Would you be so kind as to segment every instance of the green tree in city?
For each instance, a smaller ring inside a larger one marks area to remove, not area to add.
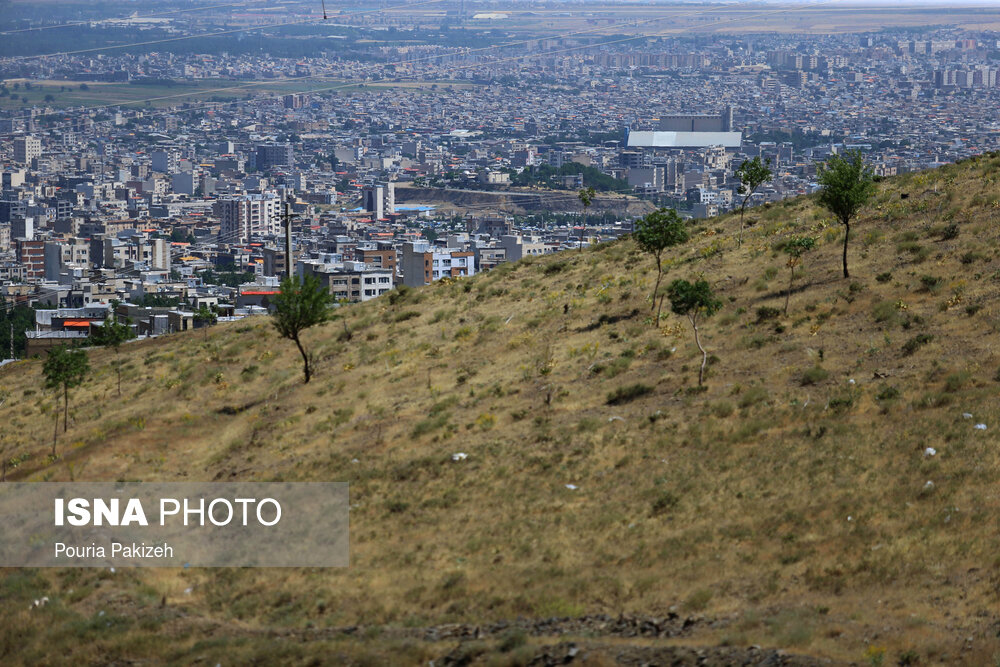
[[[833,214],[844,227],[843,262],[843,278],[849,278],[847,254],[850,231],[850,222],[867,203],[876,191],[873,168],[864,162],[861,152],[855,149],[844,156],[834,155],[821,167],[818,179],[820,184],[819,203]]]
[[[332,298],[329,292],[316,277],[310,275],[301,280],[297,275],[282,279],[280,292],[275,300],[274,325],[282,337],[294,341],[302,356],[304,367],[304,382],[309,383],[311,376],[310,359],[301,341],[301,334],[308,328],[326,321],[329,317]]]
[[[80,349],[70,349],[64,346],[58,346],[49,351],[48,356],[43,366],[43,372],[45,379],[45,387],[58,393],[61,389],[64,401],[63,424],[65,433],[68,428],[68,414],[69,390],[80,385],[83,381],[90,369],[86,352]],[[54,457],[58,430],[58,409],[55,409],[55,426],[52,454]]]
[[[663,271],[663,254],[668,248],[683,244],[690,238],[685,224],[675,210],[671,209],[661,208],[646,215],[635,222],[633,235],[641,250],[651,255],[655,260],[657,271],[657,277],[652,296],[652,304],[651,311],[655,309],[656,313],[656,326],[659,326],[663,297],[658,298]]]
[[[120,348],[121,344],[135,337],[135,333],[127,323],[120,323],[115,320],[112,307],[112,312],[102,325],[94,330],[90,336],[92,344],[113,348],[115,355],[115,364],[117,379],[117,394],[121,397],[121,367]]]
[[[803,255],[813,250],[816,244],[816,240],[811,237],[793,237],[787,241],[782,249],[789,257],[787,263],[790,270],[790,277],[784,307],[784,314],[787,315],[790,296],[796,267],[801,264]]]
[[[773,175],[770,166],[771,162],[769,158],[762,162],[759,156],[743,162],[736,172],[737,177],[741,183],[737,193],[743,197],[740,208],[740,229],[738,239],[738,247],[742,246],[742,239],[744,228],[744,220],[745,210],[749,201],[758,189],[765,183],[771,180]]]
[[[695,342],[702,354],[702,361],[699,372],[698,383],[699,388],[703,385],[704,376],[708,355],[700,340],[698,324],[699,319],[711,317],[721,308],[722,302],[715,297],[707,281],[701,280],[691,283],[685,280],[679,279],[673,281],[669,286],[667,291],[671,304],[671,308],[674,313],[688,317],[694,329]]]

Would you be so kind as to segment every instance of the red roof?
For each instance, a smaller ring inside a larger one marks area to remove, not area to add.
[[[91,321],[89,320],[66,320],[62,323],[64,327],[85,327],[89,328]]]
[[[272,295],[279,294],[279,291],[271,291],[254,290],[250,291],[243,291],[240,296],[251,295]]]

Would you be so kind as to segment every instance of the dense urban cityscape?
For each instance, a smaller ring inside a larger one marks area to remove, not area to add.
[[[589,29],[561,37],[532,37],[511,45],[510,36],[494,29],[477,32],[463,6],[440,17],[443,32],[451,21],[497,46],[355,45],[355,53],[285,57],[257,54],[92,51],[33,57],[0,57],[0,158],[4,162],[0,222],[0,288],[7,303],[74,309],[55,319],[39,312],[36,330],[28,333],[28,353],[87,334],[87,326],[103,321],[112,302],[146,334],[187,329],[202,306],[234,318],[266,308],[286,265],[284,224],[290,220],[294,272],[322,276],[339,301],[362,301],[379,296],[398,284],[420,285],[443,276],[471,275],[525,255],[554,252],[620,236],[656,204],[699,218],[717,216],[739,204],[737,166],[756,155],[771,163],[775,177],[751,197],[750,206],[815,191],[816,165],[835,153],[860,148],[881,177],[930,168],[1000,147],[1000,125],[994,112],[1000,100],[1000,35],[944,29],[896,30],[861,34],[638,36],[608,40]],[[97,89],[111,82],[155,93],[141,101],[58,107],[54,92]],[[171,36],[235,25],[217,17],[110,21],[105,27],[165,28]],[[375,13],[354,20],[377,31],[417,31],[427,16],[408,26]],[[575,192],[589,186],[599,192],[592,208],[582,206]],[[278,82],[298,84],[299,92],[260,92]],[[206,81],[211,85],[185,94],[184,85]],[[418,269],[427,257],[434,272]]]

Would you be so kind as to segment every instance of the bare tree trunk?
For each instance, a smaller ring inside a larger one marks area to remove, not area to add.
[[[657,329],[660,325],[661,314],[663,301],[665,297],[665,293],[659,297],[659,304],[657,310],[656,319],[656,323]]]
[[[58,414],[57,403],[54,412],[55,417],[54,424],[54,431],[52,449],[52,455],[53,459],[56,455],[56,447],[58,432],[59,416]]]
[[[849,277],[848,265],[847,260],[848,244],[850,229],[849,221],[844,221],[845,230],[845,234],[843,250],[843,276],[845,279]]]
[[[696,318],[693,316],[690,317],[694,330],[696,343],[703,357],[699,372],[699,380],[698,385],[700,388],[703,384],[705,370],[707,363],[707,353],[700,341],[699,329],[696,323]]]
[[[296,344],[302,356],[304,365],[304,383],[309,383],[311,375],[308,356],[297,335],[293,339]]]
[[[68,429],[68,384],[64,384],[64,434]]]
[[[790,267],[790,276],[789,285],[786,291],[786,297],[784,307],[784,315],[787,316],[787,312],[789,304],[790,292],[792,288],[794,276],[794,267]]]
[[[116,363],[117,383],[117,391],[119,398],[121,395],[121,363],[118,346],[115,346]]]
[[[744,217],[745,211],[746,201],[745,199],[741,207],[740,216],[740,229],[738,237],[738,248],[742,246],[742,239],[744,228]]]
[[[658,255],[656,259],[658,273],[656,282],[654,288],[651,307],[651,312],[656,309],[657,298],[658,292],[662,277],[662,268],[661,259]]]

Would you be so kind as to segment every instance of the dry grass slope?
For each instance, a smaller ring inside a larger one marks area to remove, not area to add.
[[[307,333],[319,375],[303,386],[296,351],[262,318],[125,346],[125,396],[115,396],[111,352],[91,351],[92,377],[73,397],[70,429],[49,461],[53,397],[42,390],[40,361],[0,369],[0,456],[15,463],[8,480],[347,480],[352,486],[352,567],[341,570],[7,570],[0,577],[0,658],[4,663],[119,662],[151,656],[170,663],[270,661],[422,662],[453,650],[458,642],[424,642],[402,630],[445,623],[622,612],[664,616],[671,610],[715,619],[692,630],[684,642],[701,645],[762,645],[855,662],[885,647],[887,662],[986,664],[1000,656],[1000,579],[998,393],[1000,157],[991,157],[889,180],[854,228],[851,281],[839,277],[840,228],[807,197],[753,210],[745,245],[735,248],[736,217],[698,222],[691,242],[672,255],[666,280],[705,276],[726,306],[702,327],[711,358],[706,392],[695,391],[699,356],[686,320],[671,315],[655,330],[648,310],[654,266],[629,240],[504,266],[473,279],[439,284],[340,310],[337,320]],[[797,275],[787,318],[780,313],[788,277],[781,240],[806,233],[820,240]],[[480,660],[516,665],[538,639],[484,643]],[[53,603],[29,613],[29,600],[44,593]],[[356,634],[323,633],[328,628],[358,625]]]

